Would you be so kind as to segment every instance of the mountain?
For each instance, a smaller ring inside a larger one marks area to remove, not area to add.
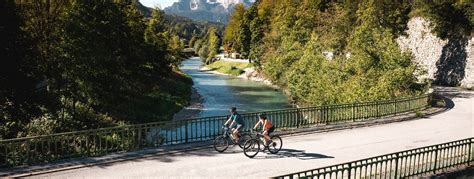
[[[242,3],[246,6],[250,6],[256,0],[179,0],[179,2],[176,2],[171,6],[164,9],[165,13],[170,14],[175,14],[181,16],[187,17],[197,21],[201,21],[220,22],[226,24],[228,21],[228,17],[230,13],[233,9],[236,4]]]
[[[216,22],[210,21],[195,21],[187,17],[182,16],[174,14],[165,14],[166,23],[168,26],[168,30],[170,33],[178,35],[182,39],[188,41],[192,38],[193,34],[199,37],[204,36],[208,29],[212,27],[216,29],[219,34],[223,34],[222,33],[224,29],[224,24]],[[152,8],[147,7],[140,3],[138,3],[138,8],[143,15],[150,18],[152,12]]]

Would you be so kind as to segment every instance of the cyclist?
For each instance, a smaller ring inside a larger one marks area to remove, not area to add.
[[[230,123],[231,133],[232,131],[232,136],[237,142],[240,137],[240,136],[239,132],[243,129],[244,125],[244,122],[240,114],[237,113],[237,111],[236,107],[232,107],[230,111],[231,113],[231,115],[229,119],[225,122],[224,126],[227,126],[228,123]]]
[[[253,129],[256,130],[256,128],[260,125],[258,124],[262,124],[263,128],[262,130],[262,134],[264,137],[264,138],[266,145],[268,145],[272,143],[272,142],[269,135],[274,131],[274,127],[271,121],[267,118],[265,114],[259,114],[259,119],[257,123],[256,124]]]

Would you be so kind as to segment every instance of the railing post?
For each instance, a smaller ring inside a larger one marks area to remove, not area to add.
[[[347,164],[349,165],[348,170],[348,179],[351,179],[351,169],[352,171],[351,163]]]
[[[296,120],[296,124],[297,122],[296,126],[297,130],[300,126],[299,120],[300,122],[299,117],[299,110],[297,107],[296,112],[296,116],[295,114],[296,118],[295,116]]]
[[[380,106],[378,101],[375,102],[376,106],[376,117],[379,118],[380,117],[379,110],[379,106]]]
[[[357,104],[353,103],[351,105],[351,117],[353,122],[355,122],[355,105]]]
[[[140,148],[141,146],[142,138],[141,140],[141,135],[142,129],[141,131],[141,126],[137,128],[138,135],[137,133],[138,137],[137,138],[137,148]]]
[[[329,106],[328,104],[325,108],[325,117],[327,122],[325,123],[330,124],[329,113]]]
[[[85,134],[86,140],[86,144],[87,156],[91,156],[90,152],[91,153],[90,151],[91,147],[89,147],[89,135],[87,134]],[[49,140],[52,141],[53,141],[53,139]]]
[[[398,114],[397,107],[397,102],[398,104],[397,99],[395,99],[394,105],[395,107],[394,115],[395,113],[395,115]]]
[[[437,166],[438,152],[438,145],[436,145],[435,148],[435,160],[434,164],[433,173],[436,174]]]
[[[471,159],[472,155],[473,150],[472,152],[473,149],[472,148],[473,139],[472,137],[470,140],[469,138],[469,143],[468,147],[469,145],[468,152],[468,164],[469,166],[472,161],[472,157]]]
[[[412,104],[413,99],[410,99],[408,102],[408,107],[409,111],[413,111],[411,107],[411,102]]]
[[[396,153],[395,164],[395,171],[394,178],[397,178],[398,170],[398,165],[399,153]]]
[[[326,121],[324,121],[324,106],[321,106],[319,109],[319,118],[320,124],[323,124],[323,121],[325,125],[326,123]]]
[[[184,124],[185,130],[185,143],[188,143],[188,121],[186,120]]]
[[[432,100],[433,96],[432,98],[433,94],[431,93],[427,95],[427,99],[425,100],[423,100],[427,103],[423,106],[428,107],[430,105],[433,99]]]

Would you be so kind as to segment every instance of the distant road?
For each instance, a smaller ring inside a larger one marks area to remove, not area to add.
[[[474,92],[460,92],[451,88],[442,88],[443,93],[452,99],[454,106],[451,110],[432,117],[416,120],[355,129],[297,136],[291,136],[283,138],[284,148],[278,155],[259,154],[255,159],[250,159],[244,156],[242,152],[236,148],[226,153],[221,154],[209,149],[181,153],[168,156],[160,156],[112,164],[105,166],[98,166],[42,175],[33,177],[62,178],[95,178],[99,177],[104,178],[155,178],[159,177],[168,178],[178,177],[183,178],[195,177],[200,178],[234,178],[238,177],[263,178],[326,166],[414,148],[457,140],[474,136],[473,116],[474,106]]]

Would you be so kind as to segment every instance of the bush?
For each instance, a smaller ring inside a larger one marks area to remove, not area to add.
[[[20,133],[19,135],[24,136],[30,136],[47,135],[55,133],[56,130],[60,127],[59,123],[52,115],[48,114],[45,114],[42,116],[34,119],[29,123],[25,126],[25,132],[24,134]]]

